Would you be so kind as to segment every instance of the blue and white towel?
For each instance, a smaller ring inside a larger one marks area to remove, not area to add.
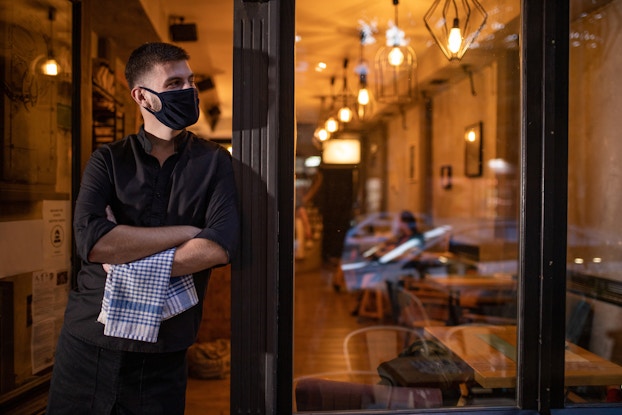
[[[156,343],[161,321],[172,317],[199,303],[192,276],[170,277],[175,248],[173,248],[127,264],[112,265],[106,280],[105,289],[101,311],[97,320],[105,325],[104,335],[148,342]]]

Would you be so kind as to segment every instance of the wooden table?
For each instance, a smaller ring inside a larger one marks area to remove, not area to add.
[[[484,388],[514,388],[516,384],[516,326],[464,326],[444,327],[426,327],[425,331],[436,338],[467,363],[474,370],[474,379]],[[622,385],[622,367],[599,356],[573,344],[568,344],[565,353],[565,386],[605,385]]]
[[[512,291],[516,289],[517,281],[510,276],[504,276],[462,275],[451,275],[433,276],[426,277],[424,280],[427,285],[446,292],[450,295],[450,319],[447,324],[452,325],[460,324],[462,306],[469,305],[461,303],[461,297],[468,292],[473,292],[480,293],[483,291],[492,291],[500,293],[507,291]],[[499,298],[489,296],[491,301],[499,302]],[[507,300],[507,293],[504,298]],[[481,299],[479,294],[477,299]]]
[[[459,293],[470,290],[510,290],[515,288],[517,281],[509,276],[502,276],[462,275],[427,276],[424,280],[431,285],[450,292]]]

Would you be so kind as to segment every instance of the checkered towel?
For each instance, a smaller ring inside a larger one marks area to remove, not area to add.
[[[192,276],[170,277],[175,248],[173,248],[127,264],[112,265],[106,281],[102,307],[98,320],[105,325],[104,335],[156,343],[161,321],[172,317],[199,303]]]

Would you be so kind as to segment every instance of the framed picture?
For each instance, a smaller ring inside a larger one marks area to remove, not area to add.
[[[408,178],[411,183],[415,183],[417,181],[416,156],[416,150],[415,145],[410,145],[408,151]]]
[[[481,122],[466,127],[464,136],[465,142],[465,176],[470,177],[478,177],[482,175],[483,171],[482,161],[483,151],[483,123]]]
[[[450,165],[442,165],[440,168],[440,177],[441,187],[445,190],[450,190],[452,187],[452,166]]]

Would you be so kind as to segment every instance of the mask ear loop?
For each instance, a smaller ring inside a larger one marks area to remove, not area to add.
[[[161,111],[163,107],[163,105],[162,101],[159,96],[159,93],[146,87],[140,86],[138,88],[145,90],[156,96],[159,102],[159,109],[151,108],[154,107],[151,102],[147,97],[146,95],[143,95],[143,100],[147,102],[149,105],[149,107],[142,107],[144,108],[148,111],[152,113]]]

